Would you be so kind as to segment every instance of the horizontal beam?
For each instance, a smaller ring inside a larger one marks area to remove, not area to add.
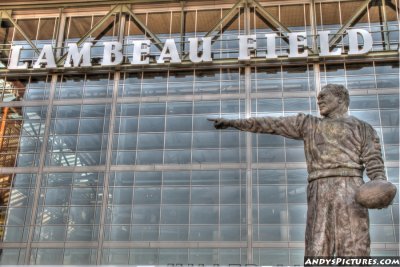
[[[87,0],[83,1],[79,0],[55,0],[51,1],[39,0],[34,1],[26,1],[16,2],[12,3],[12,1],[0,1],[0,9],[14,9],[12,10],[21,9],[44,8],[79,7],[96,6],[94,7],[102,6],[120,4],[131,4],[162,3],[168,2],[171,3],[176,3],[176,0],[122,0],[118,1],[108,0]]]

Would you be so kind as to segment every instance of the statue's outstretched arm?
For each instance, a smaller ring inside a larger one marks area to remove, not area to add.
[[[302,139],[303,137],[304,129],[308,116],[301,113],[296,116],[278,117],[254,117],[246,119],[238,119],[232,120],[221,118],[210,118],[207,120],[214,122],[214,127],[217,129],[225,129],[231,127],[244,131],[256,133],[266,133],[270,134],[279,135],[290,138],[295,139]]]
[[[207,120],[214,122],[214,127],[217,129],[225,129],[229,127],[232,127],[231,122],[232,121],[227,119],[221,118],[207,118]]]

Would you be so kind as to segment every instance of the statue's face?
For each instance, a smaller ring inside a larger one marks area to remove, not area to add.
[[[319,94],[317,99],[319,100],[317,101],[321,115],[326,117],[334,113],[339,111],[341,104],[341,102],[339,98],[333,94],[328,90],[322,90]]]

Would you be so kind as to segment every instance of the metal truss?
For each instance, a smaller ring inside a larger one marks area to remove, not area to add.
[[[40,51],[28,36],[11,16],[11,11],[9,10],[0,10],[0,17],[2,21],[4,18],[10,21],[14,27],[24,38],[35,51],[35,53],[36,51],[39,55]]]
[[[77,46],[80,46],[84,42],[97,30],[104,27],[101,33],[93,39],[93,45],[104,36],[113,26],[114,22],[109,23],[105,28],[104,26],[107,20],[113,15],[115,15],[117,19],[127,14],[143,33],[145,35],[150,38],[154,45],[161,51],[162,49],[162,43],[160,39],[153,32],[132,12],[128,6],[124,5],[116,5],[94,26],[77,42]],[[66,52],[62,57],[57,60],[57,65],[60,65],[62,61],[64,61],[67,56]]]
[[[83,43],[97,30],[102,27],[104,23],[118,10],[119,6],[117,5],[116,5],[95,25],[87,32],[81,38],[77,43],[77,46],[79,46]],[[94,37],[94,40],[98,40],[109,30],[110,26],[109,24],[95,39]],[[67,53],[66,53],[57,60],[57,65],[58,65],[63,61],[64,61],[67,56]],[[113,22],[112,24],[111,22],[111,28],[112,26]]]
[[[329,45],[331,49],[335,47],[340,40],[342,39],[343,35],[348,28],[353,26],[359,21],[362,16],[366,12],[369,5],[373,0],[365,0],[364,2],[354,14],[338,31],[329,41]]]
[[[255,8],[256,13],[260,19],[261,19],[267,24],[275,31],[279,33],[279,34],[283,39],[286,43],[289,43],[289,39],[283,34],[283,32],[287,33],[291,33],[291,31],[277,19],[264,8],[258,1],[254,0],[252,0],[253,4],[254,5],[256,9]]]
[[[162,49],[162,43],[160,39],[158,38],[156,34],[152,33],[152,31],[142,22],[140,20],[131,10],[128,6],[124,5],[122,7],[122,12],[128,14],[133,20],[133,21],[146,36],[150,37],[150,39],[157,48],[161,51]]]

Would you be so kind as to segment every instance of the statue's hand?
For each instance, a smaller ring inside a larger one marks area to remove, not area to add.
[[[226,119],[220,118],[207,118],[207,120],[215,122],[214,123],[214,127],[217,129],[225,129],[231,126],[230,121]]]

